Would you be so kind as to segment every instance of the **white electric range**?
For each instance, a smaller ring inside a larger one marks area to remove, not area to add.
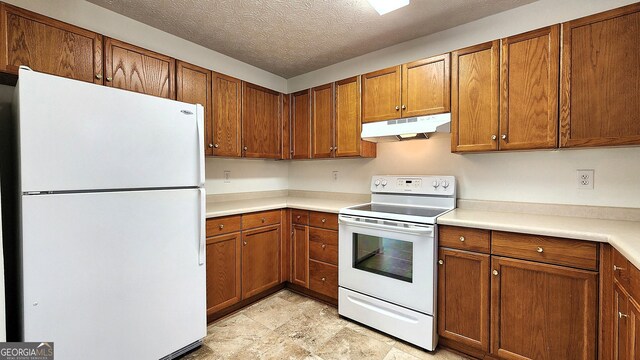
[[[456,196],[456,182],[454,176],[374,176],[371,183],[372,203],[342,208],[339,214],[339,314],[429,350],[434,350],[437,345],[436,316],[437,252],[437,217],[455,208]]]

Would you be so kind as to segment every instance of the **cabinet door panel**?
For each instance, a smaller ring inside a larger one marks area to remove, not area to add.
[[[303,90],[292,95],[292,159],[307,159],[311,158],[311,105],[310,90]]]
[[[614,341],[613,345],[614,357],[615,360],[625,360],[629,359],[628,355],[629,351],[628,343],[629,339],[629,326],[628,328],[629,321],[628,317],[623,316],[629,314],[628,309],[628,294],[622,288],[618,282],[614,281],[613,291],[614,319]]]
[[[238,232],[230,234],[218,236],[207,239],[206,251],[207,257],[206,261],[207,273],[207,313],[211,314],[224,308],[234,304],[241,300],[241,234]]]
[[[371,122],[398,118],[401,116],[400,109],[400,94],[401,66],[396,66],[362,75],[362,123]]]
[[[20,65],[29,66],[32,70],[84,81],[102,84],[102,36],[93,32],[80,28],[31,12],[5,4],[1,4],[1,17],[0,24],[2,36],[0,43],[0,70],[16,74]]]
[[[282,142],[281,159],[292,159],[291,136],[291,113],[290,109],[291,101],[291,94],[282,94]]]
[[[495,41],[452,52],[451,112],[452,116],[452,151],[456,152],[497,150],[498,146],[497,137],[498,133],[499,67],[499,41]]]
[[[492,353],[504,359],[596,359],[598,305],[598,273],[552,265],[542,264],[493,256],[492,261],[493,271],[491,289],[492,293],[491,304],[492,309],[491,324]]]
[[[640,122],[637,117],[640,112],[640,16],[640,4],[633,4],[625,7],[568,22],[562,25],[563,30],[561,96],[561,147],[609,145],[623,145],[640,144]]]
[[[464,251],[441,248],[439,252],[439,260],[443,262],[438,268],[438,332],[440,336],[450,339],[483,351],[489,351],[489,317],[490,279],[489,275],[490,267],[490,255],[473,253]]]
[[[629,313],[627,319],[629,323],[628,327],[629,331],[628,344],[629,352],[628,359],[633,360],[640,360],[640,305],[632,298],[628,304],[628,309]]]
[[[110,38],[105,38],[105,85],[118,88],[171,99],[175,99],[175,59]]]
[[[280,224],[242,232],[242,237],[243,242],[242,251],[242,289],[243,299],[250,297],[279,284],[280,274]]]
[[[292,279],[293,283],[304,287],[308,287],[308,265],[309,253],[308,249],[309,243],[309,230],[308,226],[298,225],[293,225],[292,228],[293,237],[292,242],[293,246]]]
[[[212,131],[213,145],[212,154],[216,156],[233,157],[241,157],[241,112],[242,90],[242,84],[240,80],[232,77],[217,73],[213,73],[212,87],[213,89],[213,124]]]
[[[559,52],[559,24],[546,28],[510,37],[502,40],[500,141],[500,148],[505,150],[526,149],[553,148],[557,146],[558,110]]]
[[[205,109],[204,125],[205,129],[204,143],[205,155],[213,155],[213,148],[209,146],[212,142],[211,95],[211,71],[182,61],[176,61],[176,100],[196,104],[201,104]]]
[[[242,121],[242,139],[244,156],[252,158],[266,158],[279,159],[281,156],[281,115],[281,94],[277,92],[248,83],[243,82]]]
[[[402,65],[402,117],[410,117],[450,112],[450,54],[445,54]]]
[[[311,89],[312,115],[312,158],[328,158],[333,156],[334,136],[334,104],[333,83],[321,86]]]

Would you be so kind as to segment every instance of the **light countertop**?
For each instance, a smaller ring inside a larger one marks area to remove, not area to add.
[[[486,211],[463,209],[458,208],[438,218],[437,224],[513,232],[567,238],[610,243],[614,247],[638,268],[640,268],[640,222],[634,221],[607,220],[573,217]]]
[[[270,198],[260,198],[218,202],[207,202],[207,218],[233,215],[252,212],[286,208],[290,208],[323,212],[338,213],[341,208],[362,203],[358,202],[342,200],[313,198],[297,197],[272,197]]]

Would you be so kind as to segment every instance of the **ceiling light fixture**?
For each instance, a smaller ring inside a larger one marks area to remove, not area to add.
[[[390,12],[398,9],[405,6],[409,5],[410,0],[367,0],[372,7],[380,14],[378,15],[383,15]]]

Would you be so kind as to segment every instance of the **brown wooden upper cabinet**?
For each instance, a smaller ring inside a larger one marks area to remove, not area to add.
[[[362,127],[361,116],[361,95],[360,76],[356,76],[335,82],[335,134],[334,157],[376,157],[376,144],[371,142],[361,140],[361,131]]]
[[[560,147],[602,146],[607,145],[640,145],[640,122],[638,116],[640,109],[640,2],[625,7],[564,23],[562,27],[562,61],[560,134]]]
[[[118,88],[171,99],[175,99],[175,60],[170,57],[110,38],[105,38],[105,85]]]
[[[102,43],[103,37],[96,33],[28,11],[6,4],[0,4],[0,30],[2,37],[0,41],[0,71],[17,74],[19,66],[24,65],[36,71],[99,84],[103,83]]]
[[[212,76],[212,86],[213,98],[212,105],[213,109],[211,133],[212,142],[208,144],[211,151],[210,155],[229,157],[241,157],[241,132],[242,128],[241,119],[242,82],[238,79],[214,72]]]
[[[504,150],[557,148],[558,118],[559,45],[559,24],[549,27],[502,39],[500,103],[500,126],[499,149]]]
[[[329,158],[334,156],[334,149],[335,145],[334,134],[334,84],[330,83],[322,86],[315,87],[311,89],[312,119],[312,158]]]
[[[292,94],[291,115],[291,141],[292,147],[291,149],[292,159],[307,159],[311,158],[311,103],[310,90],[306,89]]]
[[[204,124],[205,130],[204,143],[205,155],[213,155],[211,143],[212,145],[211,112],[211,71],[182,61],[176,61],[176,100],[196,104],[200,104],[205,107]]]
[[[451,118],[451,130],[452,152],[497,150],[498,146],[497,137],[498,132],[499,42],[497,40],[452,52]]]
[[[362,75],[362,122],[365,123],[398,118],[401,116],[400,109],[401,66],[395,66],[385,69],[376,71]]]
[[[282,95],[275,91],[271,90],[249,83],[243,82],[242,113],[242,136],[243,152],[245,157],[256,158],[268,158],[279,159],[281,156],[281,113]]]
[[[290,110],[291,102],[291,94],[283,94],[282,99],[282,142],[281,159],[291,159],[291,114]]]

